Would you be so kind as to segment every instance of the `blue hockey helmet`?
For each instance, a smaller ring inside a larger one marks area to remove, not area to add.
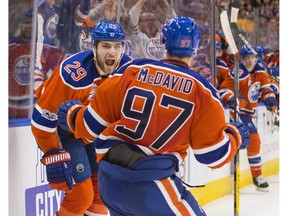
[[[114,40],[124,42],[125,40],[125,34],[121,26],[118,22],[110,21],[100,21],[94,28],[91,32],[92,39],[94,40],[94,44],[96,41],[103,40]]]
[[[255,55],[253,51],[246,45],[243,45],[240,51],[240,54],[242,57],[250,55]]]
[[[165,48],[168,53],[172,55],[187,57],[185,56],[191,56],[196,54],[201,37],[200,31],[198,25],[194,19],[187,17],[179,16],[169,19],[165,24],[162,29],[162,37],[161,42],[165,44]]]

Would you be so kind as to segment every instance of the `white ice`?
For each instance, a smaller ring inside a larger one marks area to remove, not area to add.
[[[245,187],[240,190],[240,198],[239,202],[240,210],[240,216],[279,216],[281,212],[280,213],[279,200],[279,174],[271,176],[266,178],[269,184],[269,193],[256,191],[256,190],[253,184],[249,185]],[[225,196],[207,204],[202,206],[208,216],[234,216],[234,197],[233,193],[230,194]],[[287,216],[288,210],[286,210],[286,214],[281,214],[281,216]],[[288,209],[288,201],[286,208]]]

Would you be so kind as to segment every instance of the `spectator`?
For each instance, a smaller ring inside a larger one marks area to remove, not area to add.
[[[32,27],[33,9],[29,9],[23,13],[21,17],[20,30],[20,35],[16,37],[10,38],[9,49],[9,119],[16,118],[29,118],[30,102],[30,78],[31,54],[31,47]]]
[[[37,90],[42,83],[48,78],[56,67],[61,61],[64,57],[64,53],[59,50],[59,40],[57,36],[57,28],[63,24],[59,22],[61,14],[62,2],[61,0],[46,0],[38,7],[37,16],[37,33],[36,52],[34,76],[34,90]],[[44,44],[51,48],[44,50],[43,48]],[[47,60],[52,58],[52,61]]]
[[[131,44],[132,42],[131,48],[132,56],[135,58],[139,58],[143,57],[155,59],[162,59],[164,56],[164,49],[160,42],[160,36],[161,32],[160,31],[162,23],[161,23],[152,7],[155,5],[155,1],[147,0],[138,0],[132,8],[130,9],[129,14],[131,22],[132,28],[132,32],[130,36]],[[162,0],[157,2],[165,6],[161,9],[170,12],[165,14],[165,17],[168,18],[172,15],[172,16],[176,15],[173,9],[171,13],[170,11],[170,7],[166,0]],[[149,7],[150,6],[148,10],[142,10],[147,3]]]

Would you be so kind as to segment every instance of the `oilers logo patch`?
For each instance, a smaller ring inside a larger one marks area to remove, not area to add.
[[[80,34],[79,33],[78,43],[80,51],[92,50],[93,46],[93,41],[90,33],[83,30],[82,30]]]
[[[249,89],[248,94],[248,98],[251,103],[255,103],[258,102],[259,91],[260,87],[260,82],[255,82]]]
[[[148,40],[145,46],[145,53],[147,58],[159,60],[164,58],[165,51],[165,47],[160,43],[160,39],[158,38],[152,38]]]
[[[46,33],[49,38],[50,39],[54,39],[56,35],[56,30],[59,20],[59,16],[56,14],[51,17],[50,18],[47,22],[46,29]]]
[[[81,173],[84,172],[84,168],[85,169],[83,164],[81,163],[80,163],[76,165],[76,168],[77,172]]]
[[[255,127],[254,126],[252,123],[248,123],[248,127],[251,128]]]
[[[29,84],[30,76],[29,70],[31,61],[31,56],[29,55],[23,55],[16,59],[15,63],[14,64],[14,77],[16,82],[22,85],[27,85]]]

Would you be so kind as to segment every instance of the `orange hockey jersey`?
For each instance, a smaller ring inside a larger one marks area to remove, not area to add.
[[[31,128],[38,145],[44,153],[52,149],[59,148],[59,143],[57,135],[57,131],[58,121],[56,112],[60,104],[61,104],[67,100],[76,99],[80,101],[84,104],[88,104],[93,97],[99,86],[104,80],[99,74],[96,68],[92,50],[80,52],[73,55],[64,60],[53,73],[51,77],[42,84],[36,91],[37,101],[32,115],[31,124]],[[124,54],[120,62],[121,65],[131,60],[131,58]]]
[[[98,88],[94,98],[87,107],[82,107],[77,113],[75,121],[75,137],[95,141],[98,162],[112,146],[124,142],[136,145],[148,155],[165,154],[174,154],[181,162],[186,157],[189,146],[193,149],[196,159],[201,163],[205,164],[212,168],[220,167],[231,160],[236,151],[236,142],[233,136],[225,132],[227,125],[225,119],[223,106],[215,88],[199,74],[188,69],[188,66],[180,62],[169,60],[158,61],[149,59],[137,59],[119,69]]]
[[[229,68],[225,61],[224,61],[220,58],[216,58],[216,62],[217,76],[216,74],[217,82],[217,89],[220,89],[220,87],[225,78],[228,74],[229,72]]]
[[[31,62],[31,54],[30,43],[24,43],[20,41],[17,41],[9,44],[9,118],[29,118],[30,100],[30,72],[29,70]]]
[[[268,74],[262,66],[257,62],[252,72],[249,73],[244,65],[241,62],[239,65],[239,95],[241,96],[239,99],[239,113],[242,114],[250,115],[251,117],[255,117],[255,113],[259,98],[260,98],[265,94],[269,92],[273,92],[271,86],[271,82],[268,78]],[[220,95],[224,103],[227,104],[227,102],[234,94],[234,70],[230,70],[229,74],[224,81],[221,86]]]

